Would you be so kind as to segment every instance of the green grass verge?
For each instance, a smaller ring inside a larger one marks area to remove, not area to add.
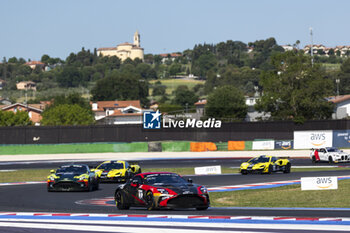
[[[152,80],[151,79],[150,84],[154,84],[155,82],[160,81],[162,85],[165,85],[166,87],[166,93],[170,95],[172,95],[172,92],[179,86],[184,85],[191,89],[196,85],[199,84],[203,84],[204,86],[205,81],[201,80],[192,80],[174,79],[167,79],[165,80]],[[150,88],[149,92],[151,93],[153,92],[153,88]]]
[[[13,182],[36,181],[41,181],[45,180],[50,173],[50,169],[19,169],[21,170],[9,171],[0,171],[0,183]],[[172,172],[177,173],[181,175],[194,175],[194,167],[185,167],[183,168],[142,168],[142,172]],[[305,168],[301,169],[295,168],[291,172],[312,171],[319,171],[340,170],[350,170],[350,168]],[[239,173],[239,168],[221,167],[222,173],[226,174]]]
[[[0,174],[0,183],[15,182],[35,181],[45,181],[50,172],[51,169],[20,169],[22,170],[8,171],[5,172],[1,171]]]
[[[343,180],[338,182],[338,189],[336,190],[301,191],[300,185],[290,185],[276,188],[253,190],[243,190],[239,191],[210,193],[211,202],[211,206],[220,207],[234,206],[241,207],[322,207],[329,208],[333,207],[338,208],[350,208],[350,199],[346,198],[350,191],[350,180]]]
[[[51,144],[29,145],[0,145],[0,155],[5,155],[28,154],[47,154],[70,153],[95,153],[118,152],[148,152],[148,146],[147,142],[136,142],[132,143],[88,143],[66,144]]]

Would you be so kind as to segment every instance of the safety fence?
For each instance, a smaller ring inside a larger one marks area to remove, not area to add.
[[[168,141],[144,142],[118,143],[88,143],[54,144],[39,144],[35,145],[31,144],[13,145],[0,145],[0,155],[23,154],[44,154],[67,153],[94,153],[117,152],[182,152],[189,151],[193,152],[214,151],[239,151],[262,150],[281,150],[306,149],[332,146],[342,148],[350,148],[350,130],[339,130],[335,131],[294,131],[294,139],[288,140],[256,139],[252,141],[233,141],[220,142]]]

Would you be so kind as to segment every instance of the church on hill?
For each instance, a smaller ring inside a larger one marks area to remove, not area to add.
[[[125,43],[120,44],[115,47],[113,47],[99,48],[97,51],[97,55],[108,56],[116,56],[122,60],[123,61],[129,58],[133,60],[136,58],[138,58],[142,60],[144,59],[144,49],[140,47],[140,35],[137,30],[134,35],[133,43],[132,44],[127,42]]]

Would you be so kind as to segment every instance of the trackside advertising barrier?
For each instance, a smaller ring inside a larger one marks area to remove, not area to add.
[[[294,131],[294,149],[306,149],[315,148],[328,147],[332,147],[333,141],[333,134],[332,130],[320,131],[314,130],[316,131]]]
[[[284,150],[288,150],[293,149],[293,141],[291,140],[285,140],[281,141],[275,141],[275,149],[279,150],[283,149]]]
[[[340,148],[350,148],[350,130],[337,130],[333,131],[333,146]]]
[[[336,177],[301,177],[301,190],[321,190],[338,189],[338,178]]]
[[[253,141],[252,149],[255,150],[273,150],[274,148],[274,140],[265,140],[267,141],[263,140],[262,141],[258,140],[260,141]]]

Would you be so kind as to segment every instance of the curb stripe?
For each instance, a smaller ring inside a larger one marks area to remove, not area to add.
[[[116,219],[120,218],[141,219],[147,218],[148,219],[196,219],[219,220],[250,220],[254,221],[258,220],[267,221],[301,221],[324,222],[330,221],[335,222],[346,222],[350,223],[350,218],[346,218],[334,217],[335,218],[327,217],[297,217],[259,216],[237,216],[203,215],[161,215],[127,214],[104,214],[74,213],[38,213],[16,212],[0,212],[0,219],[6,217],[39,217],[76,217],[99,218],[105,218]]]

